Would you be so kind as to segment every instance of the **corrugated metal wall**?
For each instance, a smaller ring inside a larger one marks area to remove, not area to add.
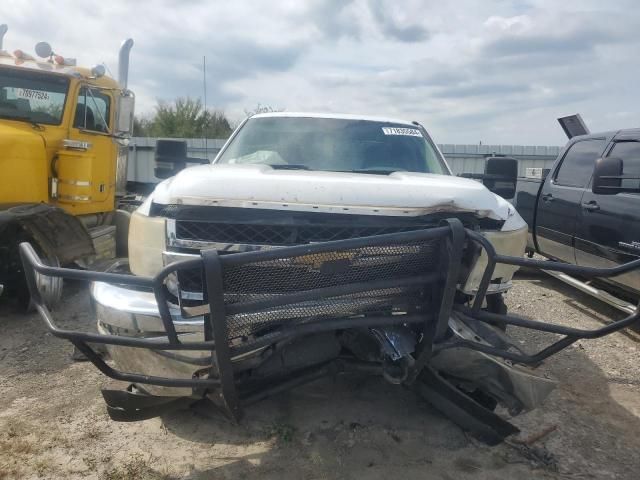
[[[563,147],[553,146],[533,146],[511,145],[465,145],[443,144],[438,146],[445,157],[454,174],[465,173],[482,173],[484,169],[484,160],[486,156],[497,154],[509,156],[518,160],[519,168],[519,176],[524,176],[526,167],[550,168]]]
[[[131,139],[129,146],[129,155],[127,169],[127,179],[129,182],[150,183],[157,183],[161,180],[154,176],[155,160],[154,162],[155,148],[157,138],[139,137],[135,137]],[[206,158],[213,160],[226,141],[226,139],[174,139],[177,140],[185,140],[187,143],[187,153],[189,157]]]
[[[519,162],[519,175],[523,177],[526,168],[531,167],[550,168],[562,148],[555,146],[490,145],[470,145],[442,144],[438,146],[455,174],[466,173],[483,173],[485,157],[494,154],[506,155],[516,158]],[[154,152],[157,138],[148,138],[136,137],[131,140],[129,147],[129,159],[127,175],[128,181],[147,183],[156,183],[160,180],[153,175],[154,165]],[[213,159],[225,142],[225,139],[186,139],[188,148],[188,156]]]

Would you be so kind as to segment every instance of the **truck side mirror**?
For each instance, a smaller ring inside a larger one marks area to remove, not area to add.
[[[183,140],[169,139],[159,139],[156,143],[154,175],[158,178],[165,179],[175,175],[187,167],[187,164],[208,164],[209,160],[205,158],[195,158],[187,156],[187,142]]]
[[[625,177],[623,174],[623,160],[618,157],[605,157],[596,159],[592,187],[592,193],[602,195],[610,195],[625,191],[631,190],[622,187],[622,181]],[[630,191],[640,191],[639,188]]]
[[[156,144],[154,175],[158,178],[163,179],[170,178],[186,167],[187,151],[187,142],[180,140],[159,139]]]
[[[127,94],[120,95],[117,100],[116,135],[123,136],[131,136],[133,129],[135,98],[131,92]]]
[[[483,183],[487,189],[500,196],[506,199],[510,199],[515,196],[518,173],[518,160],[508,157],[487,157],[485,165],[485,172],[482,178]]]

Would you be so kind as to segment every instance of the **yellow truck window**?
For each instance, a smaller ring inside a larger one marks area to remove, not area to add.
[[[105,133],[109,133],[110,97],[98,89],[82,87],[79,94],[76,109],[74,123],[74,127],[85,130],[95,131]]]
[[[0,118],[13,120],[34,122],[39,124],[60,125],[69,85],[69,79],[60,75],[47,74],[31,71],[26,71],[8,68],[0,68]]]

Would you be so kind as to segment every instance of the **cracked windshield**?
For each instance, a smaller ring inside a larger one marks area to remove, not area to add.
[[[411,127],[385,122],[362,120],[318,118],[309,117],[291,118],[277,116],[273,117],[259,117],[248,120],[216,163],[225,164],[263,164],[278,169],[288,169],[361,172],[387,174],[394,171],[400,171],[443,174],[446,170],[423,131],[417,126]]]

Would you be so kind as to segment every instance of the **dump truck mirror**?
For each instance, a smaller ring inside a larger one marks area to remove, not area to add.
[[[604,157],[596,160],[592,186],[592,193],[602,195],[610,195],[623,192],[640,193],[640,177],[637,175],[624,175],[624,164],[622,159],[618,157]]]
[[[117,110],[116,133],[118,135],[131,135],[133,128],[135,97],[129,92],[118,97],[117,104]]]
[[[494,193],[506,199],[510,199],[515,196],[518,171],[518,163],[516,159],[508,157],[487,157],[485,165],[485,172],[482,179],[484,186]]]

